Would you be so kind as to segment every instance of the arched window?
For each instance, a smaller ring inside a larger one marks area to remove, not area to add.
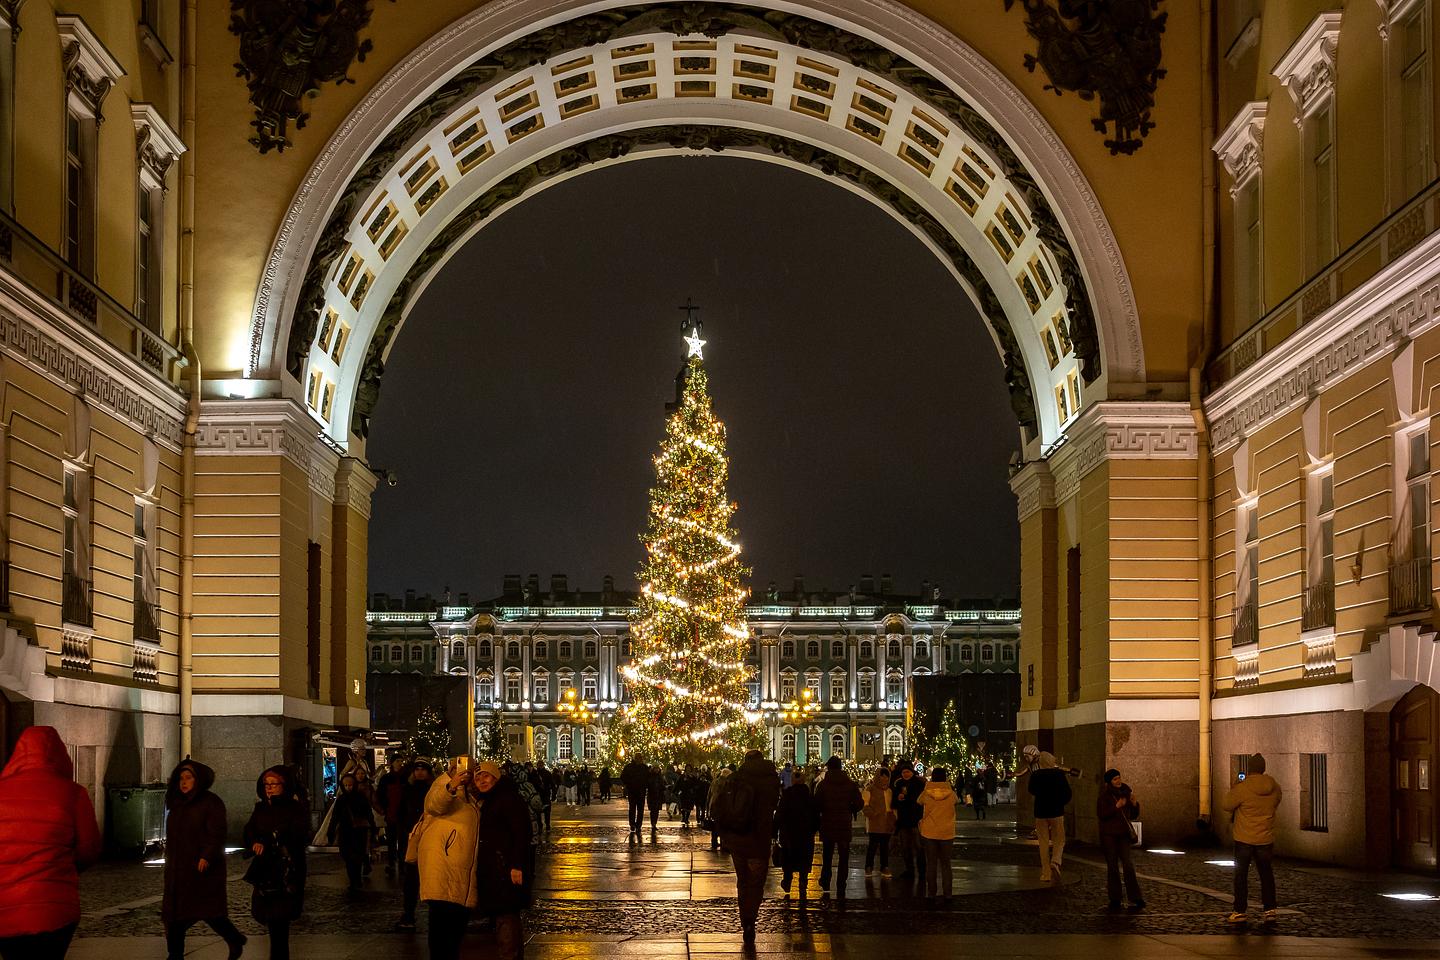
[[[587,673],[582,676],[581,699],[588,701],[594,701],[597,697],[597,678],[595,673]]]
[[[903,740],[902,735],[899,729],[893,727],[888,729],[885,735],[885,753],[892,757],[898,757],[901,753],[903,749]]]
[[[819,671],[812,669],[806,673],[805,681],[813,702],[817,704],[822,703],[823,692],[821,688],[821,675]]]
[[[573,687],[573,672],[568,670],[563,670],[558,673],[557,692],[557,701],[563,698],[567,689]]]
[[[821,733],[817,730],[812,729],[807,734],[807,750],[806,763],[812,763],[821,760],[822,738]]]
[[[549,761],[549,733],[543,728],[537,728],[534,735],[533,748],[535,759]]]
[[[795,657],[795,641],[787,639],[782,641],[781,648],[781,658],[785,660],[793,660]]]
[[[532,688],[532,702],[539,704],[549,703],[549,677],[546,671],[538,671],[534,674]]]
[[[898,638],[893,638],[888,641],[887,648],[887,657],[894,660],[898,660],[902,658],[901,643]]]
[[[560,640],[558,643],[558,653],[559,659],[568,661],[572,658],[573,650],[572,640]]]
[[[793,670],[782,671],[780,679],[780,697],[782,701],[792,701],[796,699],[797,695],[797,680],[796,675]]]
[[[493,700],[493,679],[488,675],[483,675],[478,681],[476,687],[476,691],[477,702],[483,704],[490,704]]]
[[[863,705],[868,705],[873,703],[875,694],[874,671],[862,671],[859,675],[859,702]]]
[[[598,755],[598,740],[594,728],[587,727],[584,733],[583,744],[583,756],[586,761],[592,761],[596,759]]]
[[[1015,648],[1013,644],[1005,644],[1001,646],[1002,661],[1007,662],[1013,662],[1015,659]]]
[[[493,659],[493,647],[490,640],[482,640],[477,643],[477,659],[481,661],[489,661]]]
[[[542,639],[534,641],[532,659],[538,661],[542,661],[548,659],[548,642]]]
[[[385,654],[384,646],[379,644],[371,645],[370,652],[370,661],[373,663],[383,663]]]
[[[994,649],[992,644],[984,644],[981,648],[981,661],[985,663],[993,662],[994,658]]]
[[[451,666],[463,664],[466,662],[466,657],[465,644],[463,640],[457,639],[451,642],[450,648]]]
[[[596,640],[586,640],[583,644],[583,658],[588,661],[598,659],[598,648]]]
[[[403,660],[403,651],[404,649],[402,644],[392,644],[390,648],[390,661],[397,664]]]
[[[557,755],[558,759],[562,761],[567,761],[572,759],[572,737],[569,730],[563,730],[558,734],[557,741],[558,750]]]
[[[794,763],[796,756],[796,736],[793,730],[788,729],[783,732],[781,740],[782,745],[781,750],[783,760]]]
[[[830,738],[830,755],[845,758],[846,754],[846,739],[844,734],[839,732],[833,732]]]
[[[863,660],[870,660],[874,659],[874,645],[872,641],[868,640],[862,640],[859,645],[858,657]]]
[[[521,659],[521,647],[519,641],[515,640],[507,641],[505,656],[508,660],[517,661]]]
[[[833,660],[841,660],[845,659],[845,646],[843,640],[832,640],[831,645],[831,651],[830,655]]]
[[[820,658],[821,646],[820,641],[812,639],[806,642],[806,655],[808,660],[817,660]]]
[[[901,675],[898,670],[892,670],[887,674],[886,681],[886,699],[892,706],[900,703],[902,699],[903,684]]]
[[[974,644],[966,643],[961,645],[960,652],[960,658],[963,663],[969,663],[973,662],[974,656]]]
[[[833,671],[830,676],[830,703],[841,703],[847,700],[847,675],[842,671]]]
[[[915,659],[928,659],[930,656],[929,642],[921,640],[916,642],[915,647]]]
[[[418,665],[422,663],[424,659],[423,648],[420,644],[412,644],[410,647],[410,663]]]

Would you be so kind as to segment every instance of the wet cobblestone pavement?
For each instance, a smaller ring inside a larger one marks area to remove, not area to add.
[[[1297,938],[1389,938],[1440,941],[1440,902],[1388,900],[1381,894],[1403,892],[1440,896],[1440,881],[1393,873],[1370,874],[1285,862],[1275,864],[1282,916],[1272,927],[1253,923],[1238,936],[1221,922],[1228,912],[1232,871],[1222,850],[1177,855],[1137,852],[1136,861],[1148,907],[1142,913],[1107,913],[1103,861],[1097,848],[1075,843],[1067,847],[1063,881],[1056,886],[1039,883],[1035,849],[1016,838],[1013,823],[962,821],[955,857],[955,897],[939,901],[918,896],[914,883],[863,876],[864,836],[852,846],[847,900],[823,895],[813,881],[806,905],[778,891],[778,871],[772,871],[758,929],[776,943],[808,943],[783,949],[837,952],[831,940],[918,933],[964,937],[1044,934],[1044,942],[1068,935],[1119,935],[1125,939],[1199,935],[1241,945],[1262,938],[1272,946]],[[619,803],[573,811],[557,808],[551,836],[540,850],[535,906],[527,916],[527,931],[551,954],[565,944],[589,943],[588,957],[599,943],[681,944],[682,952],[707,952],[701,944],[738,944],[733,878],[727,856],[711,852],[708,833],[663,820],[654,840],[630,843]],[[399,889],[378,864],[363,893],[348,895],[337,855],[313,853],[305,914],[293,928],[299,944],[308,936],[330,940],[338,932],[373,944],[366,956],[409,956],[413,944],[423,944],[424,908],[418,934],[391,932],[399,911]],[[143,944],[159,938],[160,866],[106,862],[84,875],[78,956],[150,956]],[[237,853],[229,862],[232,917],[247,935],[264,932],[248,916],[249,887],[239,879],[243,870]],[[200,955],[219,941],[196,934],[190,937]],[[1440,956],[1439,942],[1415,956]],[[122,953],[117,938],[135,938]],[[1327,951],[1303,956],[1340,956]]]

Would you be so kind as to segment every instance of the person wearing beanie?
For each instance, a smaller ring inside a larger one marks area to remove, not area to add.
[[[1247,921],[1249,867],[1253,859],[1260,878],[1263,918],[1266,923],[1273,923],[1277,916],[1277,900],[1272,866],[1275,816],[1282,797],[1282,791],[1278,783],[1266,773],[1266,759],[1261,753],[1255,753],[1248,758],[1247,771],[1226,794],[1222,801],[1222,810],[1231,815],[1234,850],[1234,906],[1227,923],[1238,925]]]
[[[477,897],[481,910],[493,918],[499,960],[519,960],[523,954],[524,934],[521,912],[529,905],[530,878],[525,874],[530,865],[531,821],[514,779],[504,774],[497,763],[486,761],[479,764],[475,774],[475,784],[482,807],[476,863]]]
[[[1107,888],[1110,910],[1115,911],[1121,908],[1121,872],[1123,867],[1124,885],[1132,910],[1144,909],[1144,902],[1134,868],[1131,852],[1134,835],[1130,822],[1139,816],[1139,804],[1130,786],[1124,783],[1118,770],[1112,768],[1105,772],[1097,800],[1097,820],[1101,846],[1107,863]]]
[[[1035,828],[1039,846],[1042,881],[1059,880],[1065,842],[1065,806],[1070,802],[1072,795],[1066,772],[1058,767],[1055,757],[1046,750],[1035,755],[1035,766],[1029,776],[1028,790],[1034,799]]]

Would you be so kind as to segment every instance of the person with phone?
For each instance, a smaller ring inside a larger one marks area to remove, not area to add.
[[[1121,907],[1121,873],[1123,868],[1124,886],[1132,911],[1142,910],[1145,905],[1134,867],[1131,851],[1136,836],[1131,822],[1139,816],[1138,799],[1129,785],[1124,783],[1119,770],[1111,768],[1104,773],[1102,786],[1097,797],[1097,819],[1101,844],[1106,860],[1109,909],[1117,912]]]
[[[1226,922],[1237,926],[1247,922],[1249,868],[1253,859],[1260,879],[1263,914],[1265,923],[1274,923],[1277,917],[1277,899],[1272,865],[1275,815],[1282,797],[1281,786],[1266,772],[1266,759],[1261,753],[1249,756],[1247,774],[1243,774],[1222,800],[1222,809],[1232,816],[1235,867],[1234,872],[1234,906]]]

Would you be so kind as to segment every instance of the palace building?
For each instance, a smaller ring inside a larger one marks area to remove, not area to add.
[[[1321,861],[1437,869],[1440,684],[1435,594],[1440,242],[1434,0],[1240,0],[1222,5],[1116,0],[1061,16],[1055,0],[957,5],[920,0],[756,0],[686,4],[632,0],[345,0],[343,18],[314,5],[180,0],[0,0],[0,713],[6,751],[27,723],[59,727],[90,790],[160,778],[182,755],[204,757],[233,810],[248,806],[256,770],[281,759],[314,767],[316,736],[343,740],[369,729],[368,523],[375,481],[365,448],[388,352],[414,299],[466,239],[547,186],[614,163],[715,152],[784,165],[870,199],[913,232],[955,277],[956,318],[978,315],[993,337],[1011,407],[1021,542],[1018,736],[1078,765],[1073,831],[1092,839],[1096,772],[1114,764],[1145,789],[1147,837],[1180,838],[1202,820],[1229,839],[1217,802],[1251,753],[1263,752],[1285,791],[1276,850]],[[826,714],[820,753],[893,728],[891,671],[944,668],[940,614],[802,613],[810,602],[756,615],[764,706],[818,673]],[[598,702],[614,702],[622,615],[604,609],[571,638],[573,661],[558,658],[561,616],[499,613],[511,602],[422,625],[461,638],[506,710],[558,756],[561,725],[535,705],[592,666]],[[546,635],[545,659],[521,639]]]
[[[896,594],[889,576],[865,577],[848,593],[807,592],[802,578],[786,593],[771,584],[762,600],[747,607],[751,644],[750,706],[764,715],[775,759],[814,763],[834,755],[862,760],[901,755],[914,676],[952,675],[962,679],[1017,674],[1020,613],[1014,601],[958,601],[941,598],[939,588],[926,583],[919,595]],[[539,577],[507,576],[501,596],[472,607],[377,596],[367,614],[371,684],[376,688],[398,675],[418,680],[435,675],[465,678],[472,685],[476,727],[498,713],[507,730],[513,755],[559,762],[596,760],[608,720],[630,700],[620,670],[631,658],[628,619],[635,595],[616,591],[609,576],[599,592],[571,591],[566,575],[555,574],[543,593]],[[422,683],[396,687],[395,708],[375,710],[378,727],[413,728]],[[977,730],[977,738],[999,748],[1014,741],[1013,719],[1018,700],[1018,682],[1008,696],[1007,725]],[[577,725],[561,706],[570,691],[595,714],[591,722]],[[807,698],[816,708],[803,723],[786,722],[785,707]]]

